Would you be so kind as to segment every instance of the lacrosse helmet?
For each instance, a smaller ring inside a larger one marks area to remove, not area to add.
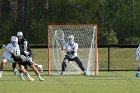
[[[68,42],[69,44],[73,44],[74,42],[74,36],[73,35],[69,35],[68,38]]]
[[[24,38],[23,37],[23,33],[21,32],[17,32],[17,37],[20,39]]]
[[[11,43],[16,44],[18,44],[18,38],[15,36],[11,36]]]

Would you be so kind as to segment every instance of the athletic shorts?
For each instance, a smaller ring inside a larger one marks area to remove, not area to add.
[[[4,57],[3,56],[2,61],[11,63],[15,63],[16,62],[12,59],[14,58],[7,58]]]
[[[22,65],[24,66],[25,65],[31,66],[33,63],[31,62],[26,62],[28,61],[24,62],[18,62],[19,66]]]

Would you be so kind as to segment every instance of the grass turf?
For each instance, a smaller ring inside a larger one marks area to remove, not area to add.
[[[83,76],[79,75],[73,76],[47,76],[47,72],[45,72],[42,74],[45,81],[43,82],[38,81],[38,79],[34,74],[33,72],[29,72],[35,80],[36,81],[31,82],[26,79],[26,81],[22,81],[17,77],[13,76],[13,73],[8,71],[4,71],[3,73],[3,77],[1,78],[0,79],[0,93],[103,93],[133,93],[140,92],[140,87],[139,89],[140,83],[140,78],[136,78],[135,75],[135,71],[125,72],[121,71],[119,72],[113,71],[115,72],[99,72],[99,75],[97,76]],[[111,51],[111,69],[117,69],[115,70],[122,69],[133,69],[131,70],[137,69],[137,64],[135,60],[135,49],[125,48],[112,48]],[[35,61],[38,63],[43,65],[45,70],[47,69],[47,49],[33,49],[33,51],[35,55]],[[107,70],[107,57],[107,49],[101,49],[103,48],[99,49],[99,64],[100,70]],[[7,64],[4,70],[8,69],[12,70],[11,65]]]
[[[26,81],[23,81],[18,78],[19,77],[13,76],[13,73],[8,71],[4,71],[3,73],[3,77],[1,78],[0,79],[0,93],[135,93],[140,92],[140,87],[139,89],[140,83],[140,78],[136,78],[135,75],[135,71],[131,71],[127,72],[128,71],[122,72],[124,71],[116,72],[117,71],[111,72],[100,72],[98,76],[84,76],[80,75],[70,76],[47,76],[47,72],[42,73],[42,75],[45,80],[46,81],[38,81],[38,79],[34,74],[33,72],[29,72],[35,80],[36,81],[28,81],[26,77]]]

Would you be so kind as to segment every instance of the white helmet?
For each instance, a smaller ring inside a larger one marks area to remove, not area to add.
[[[74,36],[73,35],[69,35],[68,38],[68,42],[69,44],[73,44],[74,42]]]
[[[18,38],[15,36],[11,36],[11,43],[17,44],[18,42]]]
[[[20,39],[24,38],[23,37],[23,33],[21,32],[17,32],[17,37]]]

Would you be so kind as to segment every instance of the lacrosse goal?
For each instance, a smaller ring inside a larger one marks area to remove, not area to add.
[[[98,56],[97,39],[97,34],[98,28],[96,24],[90,24],[76,25],[72,24],[74,25],[48,25],[48,75],[59,75],[61,71],[61,66],[63,61],[64,55],[65,57],[65,52],[60,49],[60,47],[64,41],[67,42],[67,39],[68,35],[74,35],[75,41],[75,42],[79,44],[78,53],[79,58],[81,59],[86,69],[88,75],[98,75]],[[66,68],[65,74],[70,74],[68,75],[77,74],[75,75],[81,74],[81,70],[76,63],[77,62],[69,62]]]

